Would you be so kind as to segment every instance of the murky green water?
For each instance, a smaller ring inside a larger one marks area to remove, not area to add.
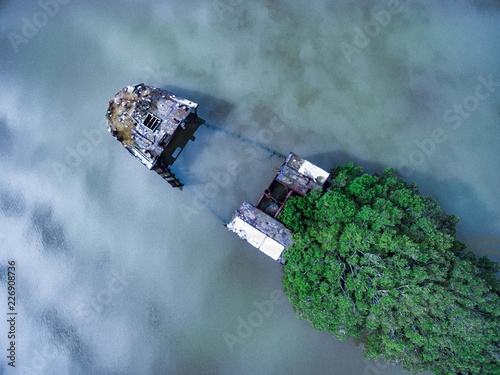
[[[423,193],[436,197],[446,211],[460,216],[459,235],[473,250],[499,261],[500,241],[499,189],[500,91],[499,51],[500,7],[494,1],[397,2],[249,1],[231,0],[174,2],[160,1],[70,1],[48,2],[0,2],[1,39],[0,170],[1,268],[12,258],[18,263],[18,327],[17,365],[28,374],[402,374],[400,367],[365,361],[354,340],[339,342],[327,333],[317,333],[305,322],[297,320],[290,304],[277,295],[281,289],[281,266],[243,242],[221,225],[244,200],[255,202],[282,161],[265,147],[284,155],[291,150],[326,169],[353,159],[371,173],[392,166],[403,176],[418,183]],[[106,131],[104,120],[107,103],[121,87],[138,82],[166,88],[201,104],[199,114],[210,124],[230,133],[203,127],[173,169],[187,187],[180,193],[132,158]],[[0,342],[6,345],[6,324],[0,324]],[[2,358],[0,373],[15,373]]]

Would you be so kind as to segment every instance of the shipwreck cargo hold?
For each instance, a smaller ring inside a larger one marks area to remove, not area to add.
[[[198,104],[164,90],[141,83],[132,86],[128,86],[119,91],[110,102],[106,115],[108,122],[108,130],[128,151],[142,162],[147,168],[155,171],[174,187],[182,188],[183,184],[177,179],[170,169],[182,150],[190,140],[194,141],[194,132],[205,121],[197,116],[197,110]]]
[[[276,219],[288,200],[293,194],[302,196],[314,189],[324,187],[330,175],[328,172],[291,152],[286,158],[276,175],[255,206],[247,202],[243,202],[233,215],[230,222],[226,225],[229,230],[235,233],[241,238],[273,259],[283,264],[282,254],[288,247],[293,246],[292,235],[294,234]]]

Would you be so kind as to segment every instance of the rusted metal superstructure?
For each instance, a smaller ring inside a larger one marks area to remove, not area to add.
[[[197,116],[197,110],[198,104],[164,90],[141,83],[132,86],[128,86],[119,91],[109,103],[107,112],[108,130],[126,149],[143,163],[147,168],[155,171],[174,187],[182,188],[183,184],[175,177],[170,168],[188,142],[194,139],[194,132],[204,121]]]
[[[106,115],[108,122],[108,130],[125,148],[148,168],[155,171],[174,187],[182,188],[183,184],[175,177],[170,168],[188,142],[195,139],[194,132],[205,121],[197,116],[198,104],[164,90],[140,83],[122,88],[110,102]],[[284,250],[293,245],[292,237],[293,233],[277,219],[287,201],[293,195],[304,195],[313,189],[324,187],[329,177],[329,173],[291,152],[255,206],[244,201],[226,226],[240,237],[278,262],[283,263],[282,255]]]
[[[225,226],[229,229],[258,249],[278,262],[283,263],[282,254],[285,249],[293,245],[292,237],[293,233],[276,219],[290,197],[295,194],[303,196],[311,190],[317,188],[323,188],[329,177],[329,173],[293,153],[290,153],[272,181],[259,200],[256,207],[245,201],[234,214],[230,222]]]

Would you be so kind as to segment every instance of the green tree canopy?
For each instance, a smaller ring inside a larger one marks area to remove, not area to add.
[[[366,356],[371,359],[380,357],[389,362],[401,364],[407,371],[416,372],[429,370],[437,374],[500,374],[500,283],[495,274],[500,269],[497,264],[485,258],[478,259],[471,253],[464,252],[464,246],[456,239],[455,227],[459,218],[444,213],[434,199],[419,195],[417,186],[396,177],[391,169],[385,170],[381,176],[364,174],[362,168],[351,163],[332,170],[332,184],[326,191],[316,190],[302,197],[296,195],[288,201],[279,218],[293,232],[295,245],[285,251],[284,284],[287,296],[294,306],[298,317],[307,320],[316,330],[333,332],[340,340],[352,336],[363,340]]]

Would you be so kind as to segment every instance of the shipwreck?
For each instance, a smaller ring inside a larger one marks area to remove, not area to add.
[[[128,151],[142,162],[147,168],[156,172],[172,186],[182,189],[183,184],[179,181],[171,171],[171,167],[187,143],[195,140],[194,132],[205,121],[197,116],[197,110],[198,104],[187,99],[175,95],[167,91],[141,83],[132,86],[128,86],[119,91],[109,103],[106,116],[109,131]]]
[[[240,237],[273,259],[283,264],[282,253],[289,247],[293,245],[292,237],[293,233],[276,219],[287,201],[292,195],[304,195],[313,189],[325,187],[329,177],[329,173],[315,165],[291,152],[287,157],[274,178],[255,206],[245,201],[234,213],[231,220],[226,226]]]
[[[189,141],[195,141],[194,133],[205,121],[197,116],[198,104],[167,91],[141,83],[125,87],[110,101],[106,116],[109,131],[127,150],[144,164],[147,168],[156,172],[172,186],[182,189],[183,185],[171,171],[171,167]],[[293,245],[292,237],[293,233],[277,219],[288,199],[294,195],[306,195],[311,189],[322,188],[328,183],[329,173],[295,154],[290,153],[255,206],[245,201],[235,212],[226,227],[255,247],[278,262],[284,263],[282,256],[284,250]]]

